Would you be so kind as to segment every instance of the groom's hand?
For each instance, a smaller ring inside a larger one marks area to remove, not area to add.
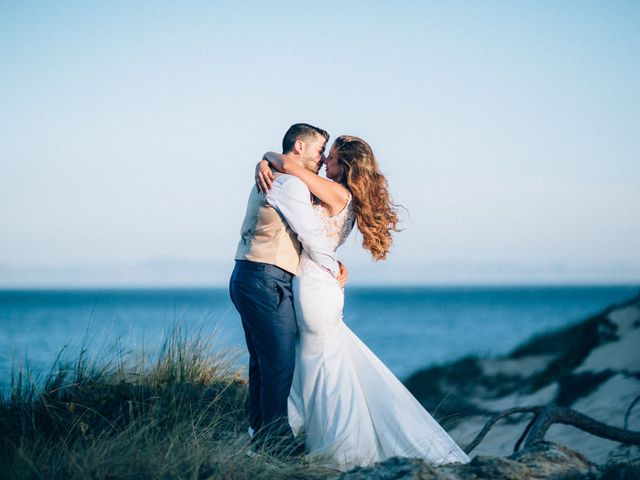
[[[343,289],[345,285],[346,285],[348,277],[348,271],[346,267],[342,262],[338,261],[339,265],[339,273],[337,279],[338,282]]]
[[[271,170],[269,162],[263,159],[256,165],[255,174],[255,181],[257,189],[262,193],[266,194],[271,187],[274,179],[275,178]]]

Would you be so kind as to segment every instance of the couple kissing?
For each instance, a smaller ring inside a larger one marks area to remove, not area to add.
[[[421,458],[432,464],[469,461],[468,457],[404,386],[343,321],[344,287],[348,275],[345,267],[337,260],[336,251],[344,242],[356,224],[363,237],[363,246],[375,260],[385,260],[392,243],[392,232],[397,231],[398,216],[387,187],[387,182],[368,143],[356,136],[339,136],[324,157],[329,136],[327,131],[301,122],[291,126],[284,135],[281,154],[268,151],[256,167],[255,185],[250,192],[230,282],[230,296],[240,315],[249,354],[249,386],[248,407],[252,446],[280,454],[304,454],[306,459],[322,462],[339,470],[370,464],[396,456]],[[324,163],[327,178],[317,175]]]

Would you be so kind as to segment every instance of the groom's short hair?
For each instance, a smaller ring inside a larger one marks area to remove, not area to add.
[[[327,141],[329,138],[329,134],[324,130],[306,123],[299,123],[291,126],[284,135],[282,143],[282,152],[285,154],[292,151],[295,143],[298,139],[304,139],[318,135],[324,137]]]

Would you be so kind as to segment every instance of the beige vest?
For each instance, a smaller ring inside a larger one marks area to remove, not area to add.
[[[241,230],[241,238],[237,248],[235,259],[271,264],[283,269],[295,275],[297,271],[301,250],[301,246],[296,235],[289,227],[277,210],[266,202],[266,196],[258,192],[257,188],[254,186],[251,192]]]

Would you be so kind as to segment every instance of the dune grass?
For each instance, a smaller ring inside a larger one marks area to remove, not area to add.
[[[0,396],[0,477],[10,479],[145,479],[325,478],[336,473],[321,466],[305,463],[300,457],[280,458],[263,453],[250,458],[246,454],[249,440],[245,410],[246,382],[233,368],[234,358],[224,353],[212,354],[213,336],[197,335],[190,340],[179,327],[174,326],[153,362],[142,352],[118,353],[107,359],[92,360],[85,349],[71,361],[65,361],[60,354],[45,379],[38,381],[30,372],[28,362],[12,371],[9,393]]]

